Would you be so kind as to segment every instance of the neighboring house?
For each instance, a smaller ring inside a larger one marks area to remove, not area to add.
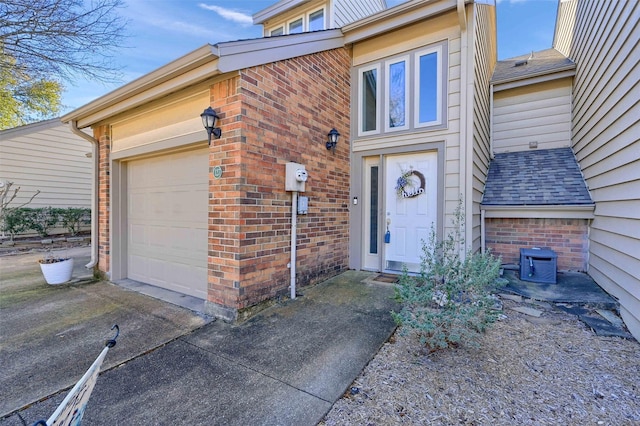
[[[37,190],[41,191],[27,207],[91,207],[92,169],[93,163],[90,157],[91,147],[89,142],[71,132],[69,128],[58,119],[49,120],[0,131],[0,180],[13,182],[13,188],[21,187],[11,206],[25,204]]]
[[[590,149],[579,147],[580,96],[584,65],[558,45],[512,70],[514,63],[496,64],[495,6],[463,0],[414,0],[380,12],[379,1],[370,1],[371,14],[347,24],[337,21],[338,10],[347,2],[283,0],[253,17],[270,36],[282,26],[282,36],[207,45],[62,117],[73,127],[94,129],[99,159],[98,267],[116,281],[129,278],[205,299],[204,311],[231,321],[265,300],[288,293],[292,263],[297,285],[310,285],[349,269],[396,272],[419,269],[421,243],[433,229],[440,238],[448,231],[454,211],[462,199],[466,222],[463,232],[467,249],[494,248],[514,263],[519,247],[548,246],[558,251],[560,269],[594,270],[594,228],[599,222],[600,199],[586,170]],[[297,217],[297,258],[292,259],[292,195],[285,188],[285,166],[289,161],[306,166],[308,214]],[[220,117],[221,138],[208,145],[199,115],[210,105]],[[497,229],[523,223],[517,245],[498,235]],[[333,127],[342,134],[334,152],[325,147],[327,134]],[[625,16],[634,14],[635,5],[611,8]],[[312,21],[321,9],[325,25],[317,30]],[[556,38],[563,36],[561,20],[574,15],[561,13]],[[637,238],[624,241],[634,248]],[[506,182],[516,191],[504,192]],[[299,18],[304,32],[296,33]],[[637,164],[637,154],[626,157]]]
[[[586,271],[603,288],[619,300],[621,316],[634,336],[640,337],[640,165],[640,114],[638,84],[640,77],[638,45],[640,8],[637,2],[562,0],[559,5],[553,49],[498,62],[492,78],[492,159],[482,205],[485,244],[508,263],[517,263],[519,247],[538,246],[550,247],[558,253],[558,269]]]
[[[640,37],[640,3],[636,1],[593,1],[563,0],[559,3],[558,17],[554,39],[554,48],[577,64],[572,87],[572,147],[595,204],[594,217],[589,230],[588,273],[600,286],[619,300],[621,315],[630,331],[640,340],[640,102],[640,53],[638,48]]]

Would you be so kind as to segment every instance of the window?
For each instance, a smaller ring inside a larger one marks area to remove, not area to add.
[[[324,30],[325,28],[325,8],[322,8],[296,17],[285,25],[281,25],[268,31],[269,36],[275,36],[289,34],[295,34],[305,32]]]
[[[378,133],[378,124],[379,98],[380,100],[379,92],[378,77],[380,68],[376,65],[362,70],[360,74],[360,80],[358,85],[359,89],[359,121],[361,124],[359,131],[360,135]]]
[[[308,27],[308,31],[316,31],[325,29],[324,22],[324,8],[316,11],[309,14],[308,21],[309,22]]]
[[[447,57],[447,43],[443,42],[432,47],[413,51],[401,56],[395,56],[384,61],[384,68],[381,63],[366,65],[359,69],[357,74],[358,100],[358,136],[366,136],[380,133],[431,127],[436,128],[446,127],[446,98],[443,94],[446,83]],[[381,112],[381,105],[385,107]],[[380,87],[383,81],[384,88]]]
[[[284,27],[281,26],[271,31],[270,32],[270,36],[279,36],[284,34]]]
[[[385,91],[387,95],[385,104],[386,108],[385,131],[408,129],[408,120],[407,116],[408,106],[408,86],[407,71],[408,57],[393,61],[388,61],[386,68]]]
[[[296,20],[291,22],[290,22],[288,27],[289,29],[288,33],[291,34],[302,33],[303,31],[303,20],[304,19],[300,18]]]
[[[415,63],[416,86],[415,115],[415,127],[424,127],[441,123],[440,105],[442,100],[441,79],[442,74],[440,71],[439,59],[441,55],[441,49],[439,48],[416,53],[417,59]]]

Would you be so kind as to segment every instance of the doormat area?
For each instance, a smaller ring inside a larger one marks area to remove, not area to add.
[[[391,274],[378,274],[373,280],[378,282],[389,283],[398,283],[399,279],[399,276]]]

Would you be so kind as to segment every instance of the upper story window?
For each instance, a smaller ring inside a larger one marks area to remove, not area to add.
[[[375,64],[366,65],[357,69],[358,129],[358,135],[363,136],[421,128],[446,128],[446,86],[447,56],[446,41],[432,47],[412,51],[407,54],[392,57]]]
[[[325,17],[325,9],[321,8],[302,15],[295,16],[284,25],[280,25],[269,30],[269,36],[275,36],[289,34],[293,34],[305,32],[323,30],[326,28]]]

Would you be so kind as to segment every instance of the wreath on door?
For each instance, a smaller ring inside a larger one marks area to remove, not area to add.
[[[416,170],[410,170],[403,173],[397,180],[395,189],[399,197],[406,198],[416,197],[421,194],[425,193],[426,180],[423,174]]]

